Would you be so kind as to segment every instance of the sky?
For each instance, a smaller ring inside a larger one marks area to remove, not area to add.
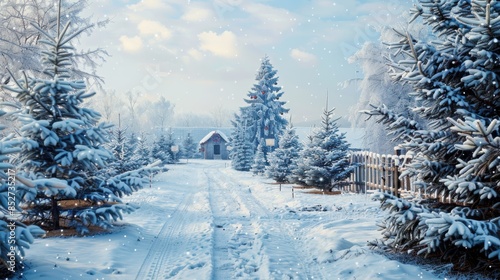
[[[238,108],[246,105],[243,100],[254,83],[261,59],[267,54],[279,77],[278,85],[282,86],[284,100],[294,123],[300,124],[319,120],[326,103],[327,92],[329,97],[329,107],[336,107],[335,114],[340,117],[347,115],[359,96],[356,86],[343,87],[346,80],[359,79],[362,75],[357,66],[348,63],[347,58],[360,48],[364,42],[377,39],[376,27],[388,25],[398,21],[401,14],[410,8],[412,0],[359,0],[339,1],[317,0],[276,1],[270,0],[221,0],[205,1],[183,0],[98,0],[90,1],[88,11],[96,20],[109,18],[111,22],[105,27],[95,30],[91,36],[81,40],[84,48],[101,47],[111,55],[98,70],[98,74],[104,77],[106,90],[113,90],[123,98],[129,93],[140,95],[140,100],[157,100],[161,95],[174,104],[176,114],[208,114],[221,109],[236,112]]]

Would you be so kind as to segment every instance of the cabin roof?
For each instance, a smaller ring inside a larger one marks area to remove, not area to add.
[[[222,139],[226,142],[229,142],[229,140],[227,136],[222,132],[219,130],[214,130],[207,134],[199,143],[202,144],[206,143],[212,136],[216,134],[220,135]]]

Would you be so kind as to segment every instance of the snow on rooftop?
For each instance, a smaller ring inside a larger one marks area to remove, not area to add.
[[[199,143],[202,144],[206,143],[214,134],[216,134],[220,135],[222,139],[226,142],[229,142],[229,138],[222,132],[218,130],[214,130],[207,134]]]

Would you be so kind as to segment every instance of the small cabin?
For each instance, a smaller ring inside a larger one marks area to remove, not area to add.
[[[200,151],[204,159],[220,159],[227,160],[229,157],[227,148],[227,144],[229,141],[228,137],[225,134],[218,130],[214,130],[207,134],[200,142]]]

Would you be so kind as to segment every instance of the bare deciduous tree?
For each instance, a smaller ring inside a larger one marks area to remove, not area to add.
[[[6,67],[15,73],[21,70],[29,72],[38,75],[41,71],[41,64],[39,63],[41,55],[41,46],[39,45],[40,33],[33,25],[40,27],[43,30],[54,31],[57,27],[57,20],[58,10],[53,1],[37,0],[10,0],[0,2],[0,64]],[[96,74],[95,70],[98,65],[105,60],[107,54],[105,50],[101,49],[92,49],[85,51],[77,52],[72,59],[74,65],[78,65],[78,68],[73,67],[72,74],[76,79],[85,79],[89,84],[101,86],[103,82],[102,78]],[[108,22],[108,20],[93,22],[91,18],[82,16],[82,12],[88,5],[90,1],[84,0],[69,0],[62,2],[61,16],[61,24],[65,25],[67,21],[71,21],[73,29],[84,29],[87,34],[91,33],[95,27],[104,27]],[[0,69],[0,82],[6,83],[8,74]],[[91,70],[87,71],[82,71],[83,67]]]

